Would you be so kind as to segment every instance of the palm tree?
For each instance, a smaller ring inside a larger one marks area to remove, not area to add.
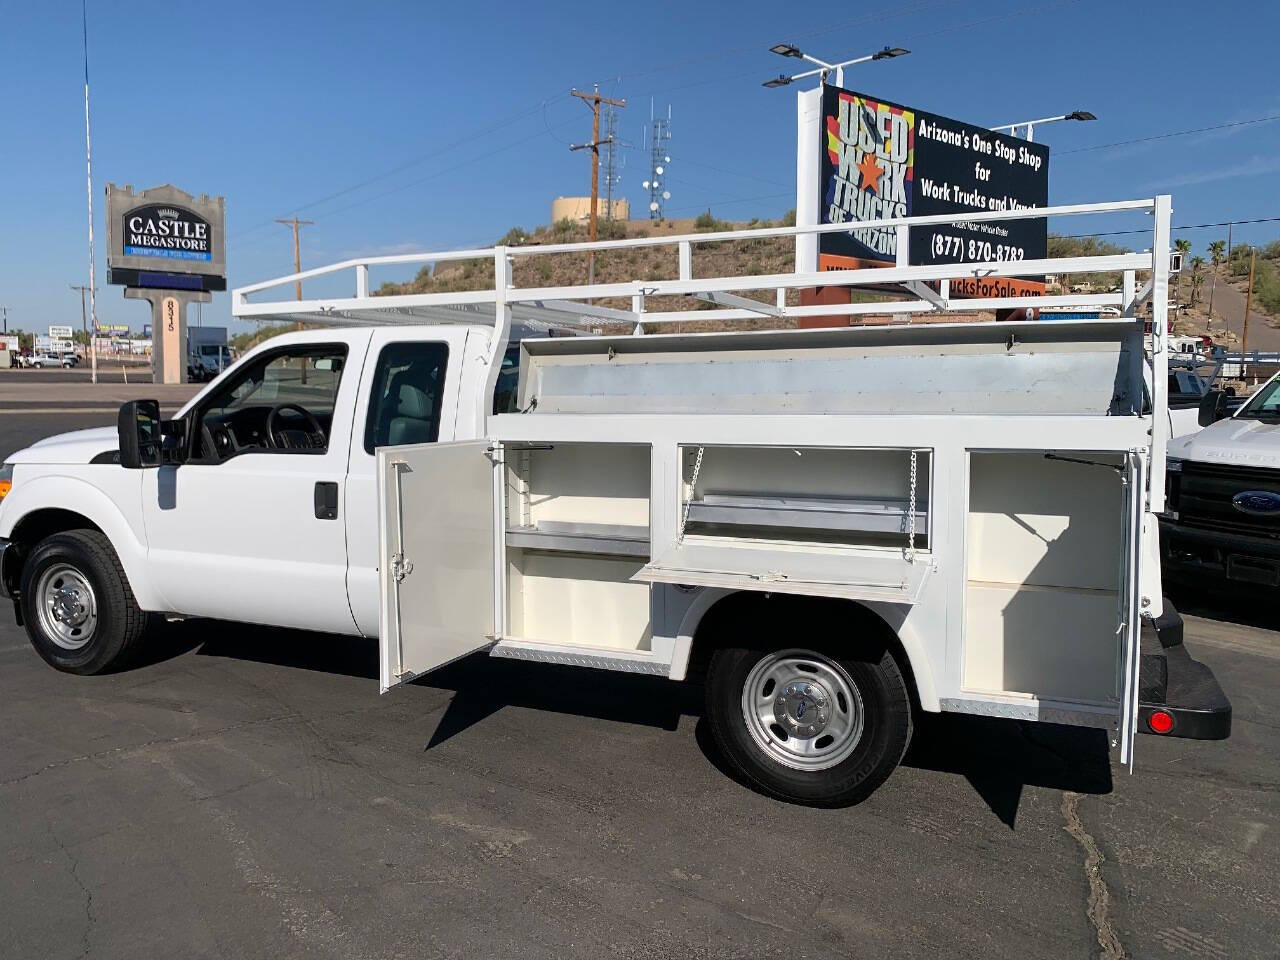
[[[1177,253],[1181,255],[1181,259],[1185,263],[1191,248],[1191,244],[1189,240],[1181,238],[1174,241],[1174,248]],[[1175,282],[1176,286],[1180,288],[1181,275],[1180,274]]]
[[[1198,300],[1200,289],[1206,279],[1204,273],[1196,268],[1191,277],[1192,290],[1191,302],[1193,306]]]
[[[1212,311],[1216,281],[1219,266],[1225,258],[1225,240],[1215,240],[1208,245],[1208,250],[1213,267],[1213,278],[1209,297],[1208,316],[1211,323],[1212,317]]]

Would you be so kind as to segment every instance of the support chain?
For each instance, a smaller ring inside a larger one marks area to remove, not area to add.
[[[690,486],[689,495],[684,504],[678,535],[678,541],[683,539],[700,471],[703,461],[705,448],[699,445],[693,471]]]
[[[908,561],[914,564],[916,551],[916,524],[917,470],[917,451],[913,449],[910,453],[909,461],[910,465],[908,515]]]

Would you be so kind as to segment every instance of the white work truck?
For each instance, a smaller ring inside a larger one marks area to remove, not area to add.
[[[1206,738],[1227,736],[1231,708],[1206,669],[1184,653],[1177,615],[1160,596],[1155,514],[1163,508],[1167,422],[1165,337],[1145,348],[1137,302],[1152,296],[1157,330],[1166,330],[1169,199],[874,222],[909,250],[910,230],[946,222],[963,231],[1018,216],[1152,214],[1152,250],[1143,254],[727,277],[695,277],[695,247],[767,236],[799,236],[840,228],[824,226],[450,252],[347,262],[235,290],[232,313],[243,319],[305,321],[319,328],[274,338],[248,354],[167,421],[152,400],[125,404],[117,430],[87,430],[51,438],[9,457],[0,514],[0,577],[39,654],[60,670],[92,674],[117,664],[141,636],[148,613],[235,620],[378,638],[382,691],[477,650],[508,658],[704,681],[708,722],[725,757],[759,789],[792,801],[836,805],[862,799],[889,775],[908,747],[914,711],[946,711],[1108,728],[1129,764],[1137,731]],[[512,264],[523,257],[613,253],[643,244],[671,248],[677,277],[552,288],[516,288]],[[948,277],[1030,276],[1123,270],[1123,293],[952,300]],[[493,270],[493,286],[473,291],[369,296],[370,266],[470,260]],[[714,333],[651,333],[670,323],[863,315],[894,316],[890,324]],[[948,322],[950,314],[1026,306],[1119,307],[1118,317],[1021,323]],[[788,305],[786,291],[818,286],[893,283],[906,292],[890,304]],[[260,301],[264,290],[328,282],[352,271],[355,293],[301,301]],[[646,335],[524,337],[531,329],[581,331],[612,322]]]

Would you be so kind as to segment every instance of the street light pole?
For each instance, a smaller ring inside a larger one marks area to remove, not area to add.
[[[92,316],[93,324],[88,345],[91,367],[91,383],[97,384],[97,362],[94,336],[97,331],[95,267],[93,222],[93,197],[90,128],[90,94],[87,43],[87,0],[82,0],[82,22],[84,66],[85,119],[88,216],[88,237],[90,312]]]
[[[793,82],[815,76],[821,76],[821,83],[826,83],[828,75],[834,73],[834,85],[843,87],[843,68],[866,62],[894,58],[911,53],[907,49],[899,47],[886,47],[875,53],[833,63],[829,63],[800,50],[792,44],[780,43],[770,48],[771,52],[783,56],[803,60],[818,65],[815,69],[788,76],[782,75],[765,82],[763,86],[773,88],[788,85]]]
[[[1092,121],[1097,119],[1095,115],[1088,111],[1078,110],[1068,114],[1043,118],[1011,124],[1002,125],[990,128],[994,131],[998,132],[1007,130],[1011,136],[1017,136],[1017,128],[1026,127],[1026,134],[1025,139],[1029,142],[1034,142],[1034,127],[1037,125],[1061,121]]]

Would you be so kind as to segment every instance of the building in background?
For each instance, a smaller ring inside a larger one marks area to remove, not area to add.
[[[575,222],[588,222],[590,215],[591,197],[557,197],[553,199],[551,207],[551,222],[555,223],[565,219]],[[598,200],[597,215],[599,219],[628,220],[630,216],[629,200],[622,198],[612,200],[612,212],[609,211],[606,199],[602,197]]]

